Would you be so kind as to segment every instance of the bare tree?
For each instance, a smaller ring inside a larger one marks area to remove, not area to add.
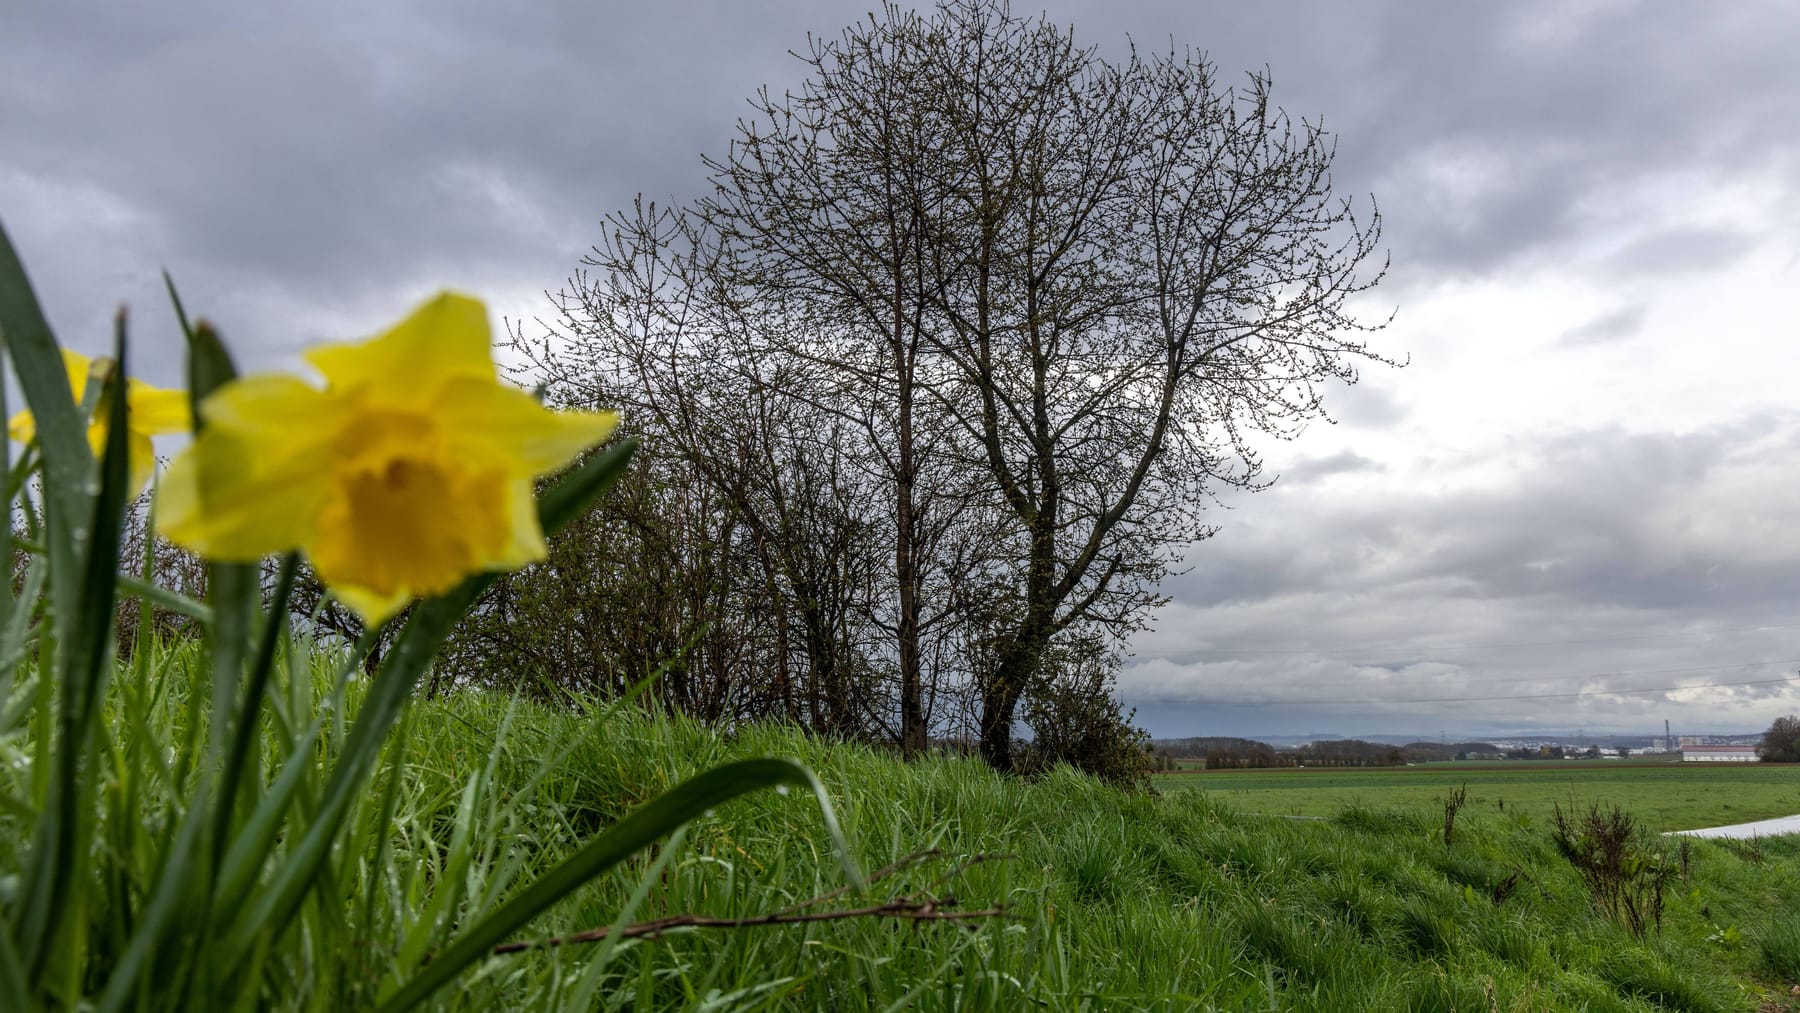
[[[794,343],[783,334],[802,325],[798,309],[777,290],[745,288],[746,271],[728,262],[735,252],[696,217],[641,203],[608,219],[608,231],[587,262],[595,276],[578,275],[563,296],[564,340],[553,344],[514,339],[558,401],[624,406],[629,427],[646,436],[663,458],[678,458],[689,497],[704,489],[714,517],[733,526],[717,543],[732,553],[719,578],[726,581],[698,650],[715,654],[750,644],[755,648],[741,660],[739,704],[752,709],[745,715],[799,721],[821,734],[849,738],[898,737],[880,702],[879,648],[866,625],[884,570],[870,557],[870,502],[859,415],[842,408],[826,409],[840,383],[804,357],[769,353],[769,349]],[[679,511],[645,525],[680,526]]]
[[[793,464],[821,460],[791,433],[830,433],[842,470],[813,489],[858,489],[887,512],[888,558],[867,618],[895,643],[900,745],[911,754],[923,746],[938,674],[925,659],[967,673],[983,756],[1009,770],[1021,699],[1079,647],[1138,629],[1161,600],[1156,586],[1185,548],[1212,535],[1203,511],[1219,490],[1263,485],[1253,440],[1290,437],[1321,412],[1325,386],[1355,380],[1359,360],[1386,361],[1368,347],[1348,301],[1381,279],[1378,212],[1362,215],[1331,191],[1332,135],[1273,106],[1267,72],[1225,87],[1205,57],[1176,50],[1110,62],[1050,21],[1016,16],[1002,0],[947,0],[923,17],[890,4],[835,39],[815,39],[799,56],[809,75],[799,92],[757,95],[726,156],[708,160],[715,191],[684,212],[617,215],[584,276],[566,294],[564,327],[586,374],[623,369],[644,407],[722,487],[742,486],[745,515],[772,547],[797,533],[774,522],[802,476]],[[777,566],[792,587],[801,566]]]
[[[891,510],[893,609],[885,625],[896,647],[901,748],[906,756],[919,755],[928,741],[923,666],[931,563],[959,501],[946,483],[933,483],[931,462],[957,434],[925,416],[924,392],[932,384],[926,333],[933,320],[932,233],[943,194],[934,152],[945,125],[940,105],[918,100],[937,86],[921,43],[931,29],[918,15],[891,7],[878,19],[829,42],[815,39],[803,57],[810,76],[799,94],[759,93],[724,159],[706,159],[716,189],[694,211],[732,252],[713,263],[732,267],[734,285],[756,301],[797,308],[802,328],[765,328],[765,351],[806,363],[830,380],[800,395],[862,426],[864,459]]]
[[[1257,486],[1260,463],[1247,440],[1253,434],[1290,435],[1319,412],[1323,380],[1355,380],[1354,359],[1373,357],[1344,305],[1381,276],[1359,274],[1379,242],[1378,213],[1363,221],[1330,191],[1333,140],[1314,124],[1294,123],[1270,102],[1267,74],[1252,74],[1243,90],[1220,86],[1204,58],[1175,52],[1111,64],[1046,20],[1022,19],[992,0],[951,0],[924,22],[893,7],[805,58],[815,73],[805,93],[771,110],[760,124],[783,141],[757,134],[714,169],[722,192],[749,191],[766,200],[737,200],[733,208],[834,208],[843,190],[823,192],[764,153],[773,150],[817,151],[842,133],[857,134],[898,83],[906,122],[925,126],[864,155],[863,179],[896,181],[907,202],[917,272],[928,276],[911,320],[937,366],[927,390],[937,414],[978,451],[962,464],[979,473],[1008,530],[993,663],[981,684],[981,748],[991,763],[1009,769],[1017,706],[1056,637],[1088,625],[1120,633],[1133,629],[1158,600],[1154,586],[1183,544],[1208,536],[1201,509],[1218,488]],[[845,273],[795,257],[789,268],[845,288]],[[885,275],[863,291],[886,297]]]

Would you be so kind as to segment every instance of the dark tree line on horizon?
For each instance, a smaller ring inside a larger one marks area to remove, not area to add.
[[[1347,303],[1381,278],[1378,213],[1361,215],[1331,189],[1332,135],[1275,107],[1264,72],[1228,86],[1204,56],[1172,49],[1109,61],[1048,20],[1021,17],[997,0],[949,0],[924,15],[889,5],[835,38],[815,38],[799,54],[807,79],[797,91],[756,93],[726,154],[706,159],[713,191],[669,206],[641,200],[605,219],[602,238],[564,291],[552,335],[514,340],[553,403],[620,408],[644,452],[603,508],[553,540],[551,560],[499,584],[449,654],[460,679],[615,697],[659,670],[649,696],[665,708],[722,723],[777,719],[842,739],[887,743],[914,757],[935,740],[967,741],[999,769],[1069,758],[1095,769],[1144,757],[1144,740],[1111,696],[1122,644],[1163,602],[1158,583],[1193,545],[1213,535],[1204,508],[1220,491],[1264,485],[1257,446],[1322,416],[1322,392],[1376,359]]]
[[[1279,748],[1261,741],[1236,737],[1191,737],[1153,740],[1152,748],[1159,755],[1174,758],[1202,759],[1207,770],[1313,767],[1376,767],[1466,759],[1475,756],[1501,755],[1499,747],[1487,742],[1430,743],[1420,742],[1397,745],[1353,739],[1323,740],[1293,747]]]

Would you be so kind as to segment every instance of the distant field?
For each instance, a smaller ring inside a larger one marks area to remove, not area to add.
[[[1800,766],[1601,761],[1518,761],[1502,763],[1440,763],[1396,768],[1185,771],[1158,776],[1157,785],[1162,791],[1201,790],[1247,812],[1325,817],[1349,805],[1439,808],[1450,790],[1466,784],[1470,809],[1524,811],[1540,826],[1550,819],[1553,804],[1585,808],[1589,802],[1616,804],[1656,830],[1690,829],[1800,814]]]

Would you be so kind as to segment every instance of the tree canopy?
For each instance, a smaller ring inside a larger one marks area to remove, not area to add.
[[[1776,719],[1765,733],[1758,749],[1758,755],[1763,761],[1791,763],[1800,762],[1800,715],[1787,715]]]

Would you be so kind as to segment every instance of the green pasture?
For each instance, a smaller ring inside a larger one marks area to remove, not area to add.
[[[1746,822],[1800,813],[1800,766],[1751,764],[1686,764],[1670,762],[1573,761],[1567,762],[1514,761],[1503,763],[1445,763],[1396,768],[1186,771],[1162,775],[1155,782],[1162,791],[1199,790],[1248,812],[1301,816],[1329,816],[1348,806],[1440,809],[1450,790],[1467,786],[1467,811],[1523,813],[1542,826],[1555,806],[1585,808],[1592,802],[1619,806],[1654,830],[1679,830]]]
[[[685,915],[720,920],[800,913],[835,919],[760,926],[691,928],[487,955],[413,1008],[440,1010],[1375,1010],[1800,1011],[1788,994],[1800,981],[1800,837],[1740,843],[1641,838],[1637,867],[1667,875],[1662,928],[1636,936],[1598,906],[1541,821],[1526,825],[1497,810],[1481,769],[1193,775],[1179,783],[1403,784],[1438,793],[1467,777],[1473,804],[1446,847],[1437,812],[1338,801],[1334,819],[1304,822],[1255,816],[1221,791],[1129,794],[1061,768],[1036,781],[1002,777],[975,760],[940,756],[909,765],[867,746],[823,742],[792,729],[743,724],[729,733],[632,707],[552,708],[475,690],[415,701],[381,759],[385,788],[350,799],[345,836],[286,932],[263,934],[244,988],[250,1009],[370,1009],[386,984],[430,966],[454,940],[669,787],[721,764],[758,757],[792,757],[818,773],[841,818],[853,861],[872,879],[865,893],[850,889],[814,797],[763,791],[699,815],[681,832],[572,891],[503,940],[509,944]],[[153,889],[177,800],[157,759],[185,737],[186,699],[207,675],[202,653],[179,644],[115,672],[97,725],[112,787],[96,806],[97,862],[78,879],[76,996],[116,973],[120,913]],[[312,793],[379,682],[343,676],[339,657],[298,644],[277,658],[270,691],[278,709],[262,727],[257,790],[269,792],[271,771],[300,768]],[[23,882],[39,723],[0,733],[0,884]],[[1670,770],[1710,789],[1784,771]],[[850,915],[857,910],[921,911],[920,904],[967,922]],[[1589,774],[1634,782],[1656,770],[1612,767]],[[271,841],[265,863],[277,868],[297,842]],[[1584,772],[1543,767],[1544,784]]]

